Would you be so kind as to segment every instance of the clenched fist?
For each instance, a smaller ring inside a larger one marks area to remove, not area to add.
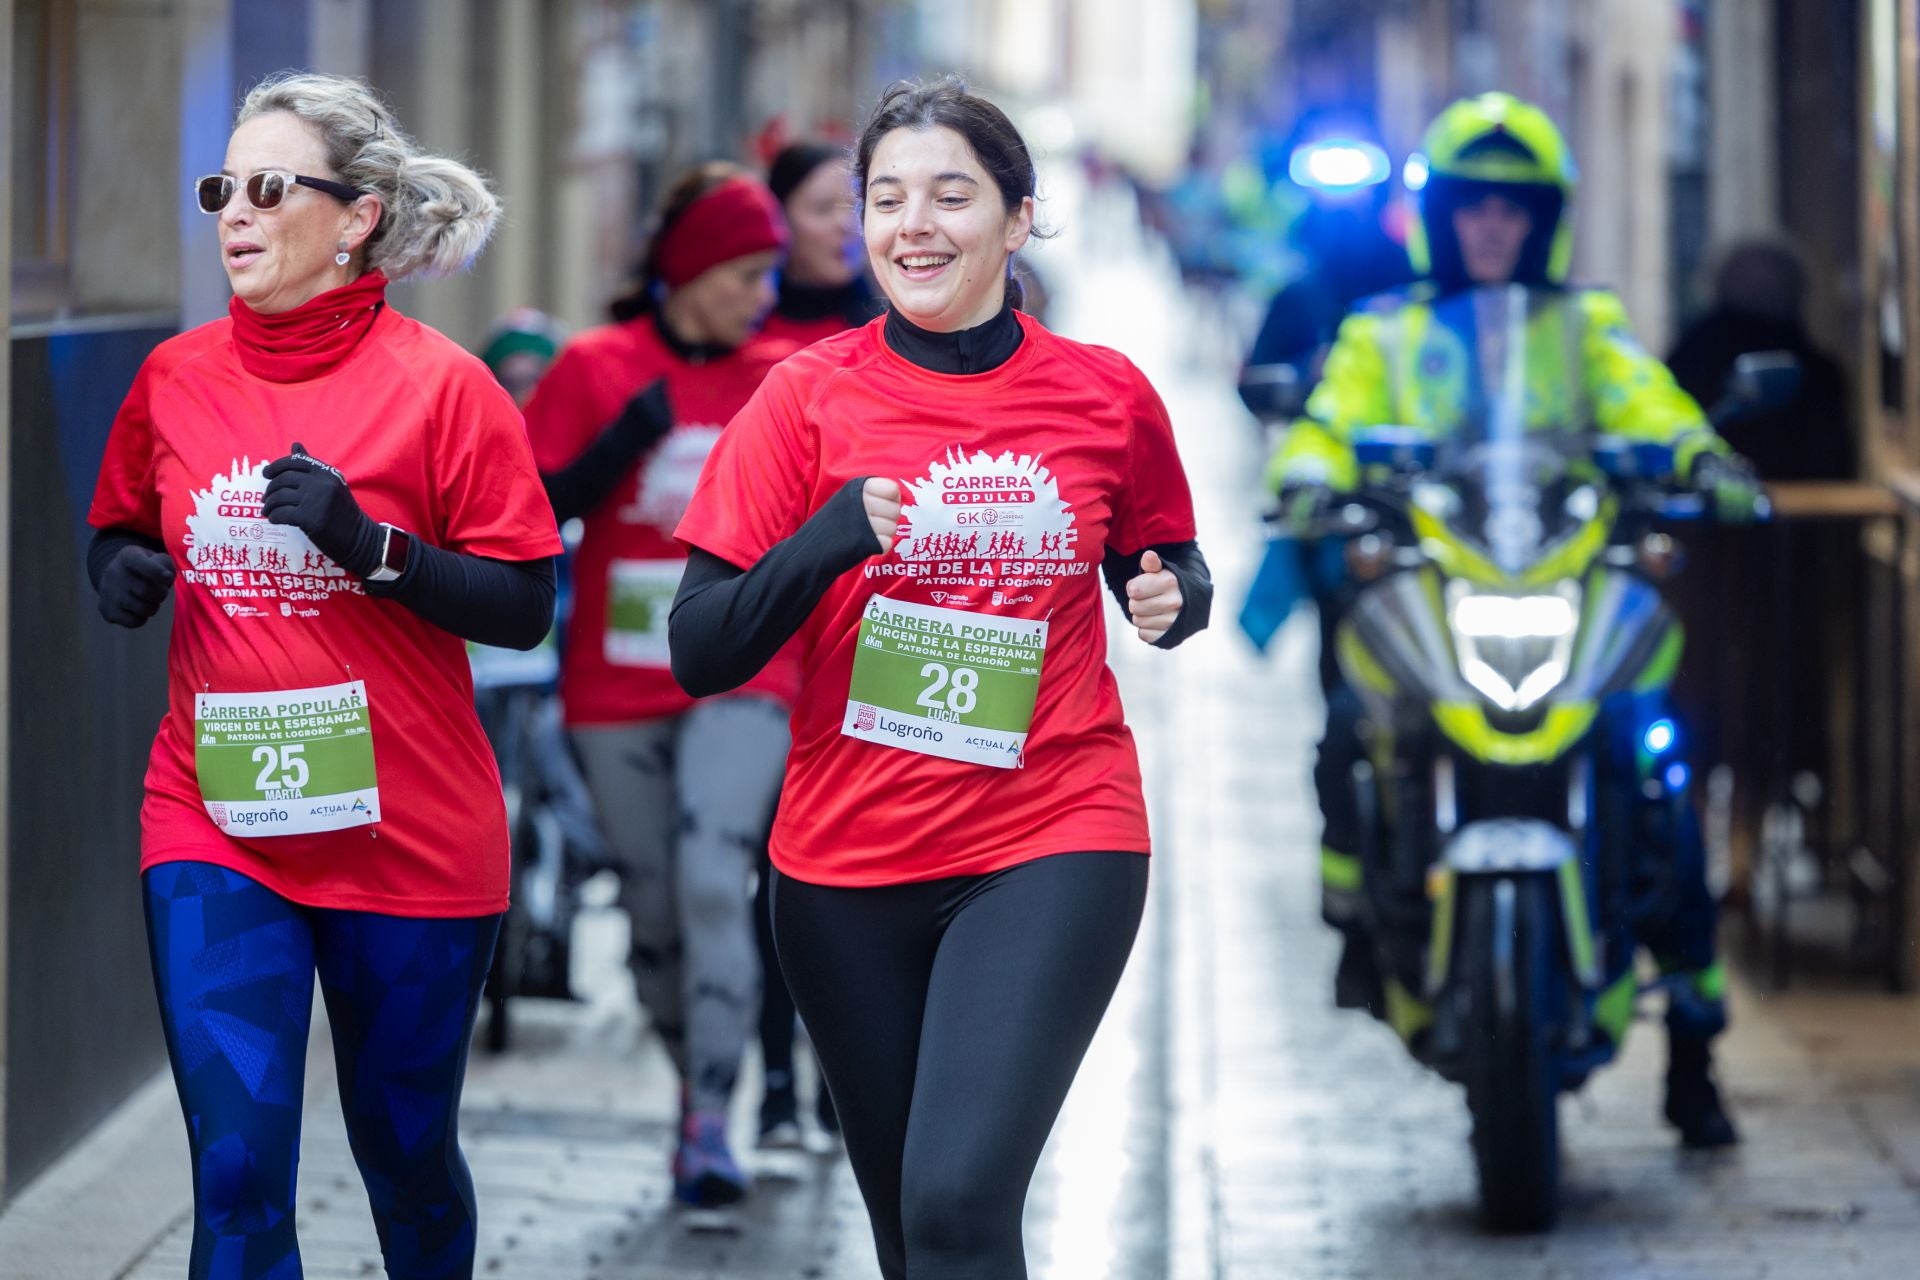
[[[98,589],[98,608],[103,618],[111,624],[137,629],[153,617],[170,593],[175,577],[175,570],[170,553],[132,545],[122,548],[101,574]]]
[[[865,480],[862,489],[862,496],[865,513],[879,544],[880,554],[887,554],[893,546],[902,516],[902,493],[898,483],[889,479],[872,477]]]
[[[1141,558],[1141,573],[1130,580],[1126,588],[1130,615],[1140,638],[1149,645],[1157,642],[1173,625],[1185,604],[1178,581],[1173,573],[1167,570],[1156,552],[1148,549]]]

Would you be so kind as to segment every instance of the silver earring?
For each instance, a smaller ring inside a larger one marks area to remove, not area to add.
[[[348,265],[351,259],[350,253],[348,252],[344,242],[340,242],[339,249],[334,258],[335,263],[339,266],[344,267]]]

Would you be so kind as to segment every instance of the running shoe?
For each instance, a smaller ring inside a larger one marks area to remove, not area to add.
[[[681,1139],[672,1162],[676,1197],[681,1203],[698,1208],[715,1208],[738,1203],[750,1190],[750,1179],[734,1158],[727,1141],[725,1115],[715,1112],[693,1112],[687,1116],[681,1131]]]
[[[783,1086],[769,1086],[760,1105],[757,1146],[762,1149],[797,1150],[805,1144],[800,1124],[797,1097],[790,1081]]]

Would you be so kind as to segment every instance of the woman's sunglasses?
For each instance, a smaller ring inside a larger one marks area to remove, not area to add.
[[[247,199],[254,209],[264,211],[280,207],[292,185],[305,186],[333,196],[345,202],[350,202],[365,194],[363,190],[326,179],[278,171],[260,171],[248,178],[244,185]],[[199,207],[206,214],[218,214],[228,206],[238,185],[232,175],[218,174],[200,178],[193,184]]]

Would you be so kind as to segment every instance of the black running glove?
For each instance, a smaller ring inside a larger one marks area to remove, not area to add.
[[[140,628],[155,615],[170,593],[175,576],[175,569],[170,553],[129,541],[120,547],[100,569],[97,578],[97,604],[102,617],[111,624],[129,628]]]
[[[270,523],[293,526],[305,533],[319,551],[356,576],[364,578],[380,567],[382,529],[362,511],[339,470],[310,456],[299,441],[294,443],[291,454],[268,465],[262,473],[268,482],[263,501],[263,515]]]
[[[542,478],[558,523],[584,516],[600,506],[629,474],[636,462],[670,432],[675,422],[664,378],[658,378],[632,397],[613,422],[603,429],[574,462],[556,472],[543,474]]]

